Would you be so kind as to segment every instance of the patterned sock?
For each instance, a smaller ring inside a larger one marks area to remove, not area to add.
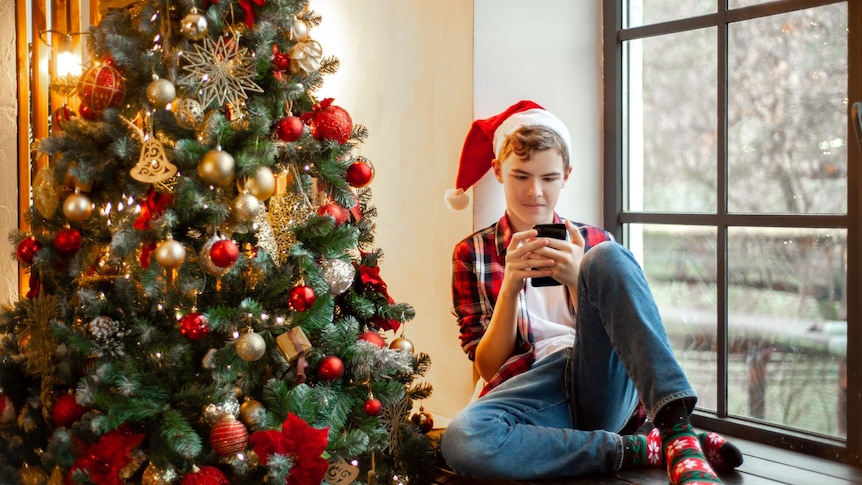
[[[739,467],[743,462],[742,452],[734,445],[719,434],[712,432],[698,432],[697,436],[704,454],[707,460],[714,470],[721,471],[728,471]],[[661,439],[660,432],[650,421],[637,430],[638,434],[644,436],[646,440],[645,445],[646,452],[645,461],[636,463],[640,465],[647,465],[652,467],[665,468],[665,460],[661,448]]]
[[[673,485],[718,484],[723,483],[714,472],[705,457],[696,434],[688,421],[674,424],[661,430],[660,434],[667,466],[669,480]]]
[[[622,436],[623,442],[623,453],[622,468],[642,467],[647,465],[647,447],[648,443],[647,436],[642,434],[626,435]]]
[[[723,471],[733,470],[742,464],[743,460],[741,451],[734,445],[718,434],[713,432],[698,432],[697,437],[707,461],[714,470]],[[665,460],[661,450],[661,437],[658,428],[654,428],[645,435],[645,445],[646,453],[644,462],[638,464],[661,468],[665,467]]]

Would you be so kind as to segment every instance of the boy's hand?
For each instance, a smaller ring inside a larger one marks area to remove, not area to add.
[[[549,238],[541,238],[536,241],[546,241],[548,246],[541,246],[535,249],[530,257],[532,261],[544,261],[551,260],[554,264],[542,266],[549,269],[549,275],[558,281],[572,289],[576,288],[577,284],[580,264],[584,254],[585,241],[581,233],[570,221],[566,220],[565,224],[569,237],[568,241]]]
[[[507,248],[504,276],[501,289],[501,293],[517,294],[523,287],[527,278],[534,278],[552,275],[550,267],[556,263],[552,258],[538,256],[536,251],[541,248],[545,248],[548,244],[549,238],[536,238],[538,231],[534,229],[514,233]]]

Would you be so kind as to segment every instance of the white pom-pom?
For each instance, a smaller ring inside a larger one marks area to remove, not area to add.
[[[470,198],[463,189],[457,188],[459,189],[447,189],[445,196],[445,201],[449,209],[456,211],[464,210],[469,204]]]

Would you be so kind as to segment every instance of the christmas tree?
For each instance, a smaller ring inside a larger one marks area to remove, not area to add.
[[[421,378],[431,363],[427,355],[415,351],[402,328],[415,315],[411,305],[394,301],[380,272],[381,250],[373,245],[375,209],[371,204],[372,162],[356,153],[369,132],[323,93],[323,77],[336,71],[339,61],[326,55],[310,33],[322,20],[303,0],[115,0],[103,2],[100,21],[86,35],[90,61],[78,79],[55,79],[52,87],[69,101],[52,112],[52,135],[37,142],[37,150],[47,158],[34,179],[28,229],[11,235],[19,261],[29,272],[29,292],[0,313],[0,483],[99,484],[272,484],[429,483],[437,460],[427,433],[433,421],[418,405],[432,390]]]

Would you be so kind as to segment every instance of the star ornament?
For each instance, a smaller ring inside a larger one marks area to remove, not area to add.
[[[208,37],[204,37],[203,45],[194,44],[194,52],[185,53],[188,63],[182,68],[190,73],[183,78],[183,82],[191,85],[200,84],[198,92],[201,103],[205,110],[215,101],[222,106],[230,103],[238,107],[247,98],[249,92],[264,92],[253,80],[256,75],[254,67],[254,56],[250,54],[247,49],[234,40],[222,37],[215,41]]]

